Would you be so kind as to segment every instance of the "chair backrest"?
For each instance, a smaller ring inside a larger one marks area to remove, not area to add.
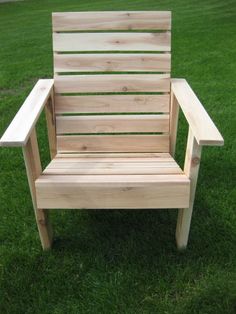
[[[171,11],[133,11],[131,12],[81,12],[53,13],[52,17],[53,25],[53,41],[55,92],[55,104],[57,143],[58,152],[169,152],[169,104],[170,100],[171,40],[170,34],[171,24]]]

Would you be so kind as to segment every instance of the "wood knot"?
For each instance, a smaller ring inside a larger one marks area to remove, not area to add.
[[[125,191],[129,191],[132,190],[132,187],[125,187],[122,189],[125,193]]]
[[[46,226],[46,221],[43,219],[39,219],[38,222],[40,225],[45,226]]]
[[[199,157],[196,157],[192,158],[192,164],[194,165],[198,165],[200,162],[200,158]]]
[[[87,146],[85,145],[83,145],[82,148],[82,150],[87,150]]]
[[[122,91],[126,92],[128,90],[126,86],[125,85],[122,89]]]

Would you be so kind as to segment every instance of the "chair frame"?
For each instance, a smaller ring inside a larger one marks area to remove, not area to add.
[[[25,164],[33,205],[40,238],[43,249],[49,249],[52,244],[52,230],[48,216],[48,209],[38,208],[37,204],[35,182],[37,178],[41,175],[42,171],[35,126],[43,109],[45,109],[51,159],[53,159],[57,153],[56,134],[56,126],[54,104],[54,79],[40,79],[36,84],[9,126],[0,140],[0,146],[22,147]],[[194,202],[201,157],[202,146],[216,146],[224,144],[224,140],[197,97],[185,79],[171,79],[171,86],[170,135],[170,154],[174,157],[176,145],[179,106],[183,112],[189,126],[185,160],[184,167],[184,173],[190,180],[190,199],[188,208],[179,208],[178,213],[176,232],[176,240],[178,249],[184,249],[187,245]]]

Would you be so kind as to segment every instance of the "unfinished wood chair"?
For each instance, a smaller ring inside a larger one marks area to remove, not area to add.
[[[50,249],[52,242],[52,234],[48,216],[48,209],[61,208],[106,209],[179,208],[176,232],[177,247],[181,249],[187,245],[202,148],[205,145],[223,145],[223,138],[219,132],[185,79],[170,79],[171,65],[171,16],[171,12],[146,11],[144,12],[90,12],[52,13],[53,27],[54,79],[42,79],[38,81],[6,131],[0,140],[1,146],[22,146],[28,179],[39,233],[43,249]],[[46,112],[51,161],[42,172],[36,134],[35,125],[44,107]],[[182,170],[174,160],[179,105],[182,110],[189,125],[189,129],[184,170]]]

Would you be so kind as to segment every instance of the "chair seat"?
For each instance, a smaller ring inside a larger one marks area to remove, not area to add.
[[[189,199],[190,181],[169,153],[121,153],[117,154],[105,153],[94,154],[58,154],[50,163],[36,181],[36,188],[37,206],[40,208],[177,208],[181,207],[185,208],[189,206]]]

